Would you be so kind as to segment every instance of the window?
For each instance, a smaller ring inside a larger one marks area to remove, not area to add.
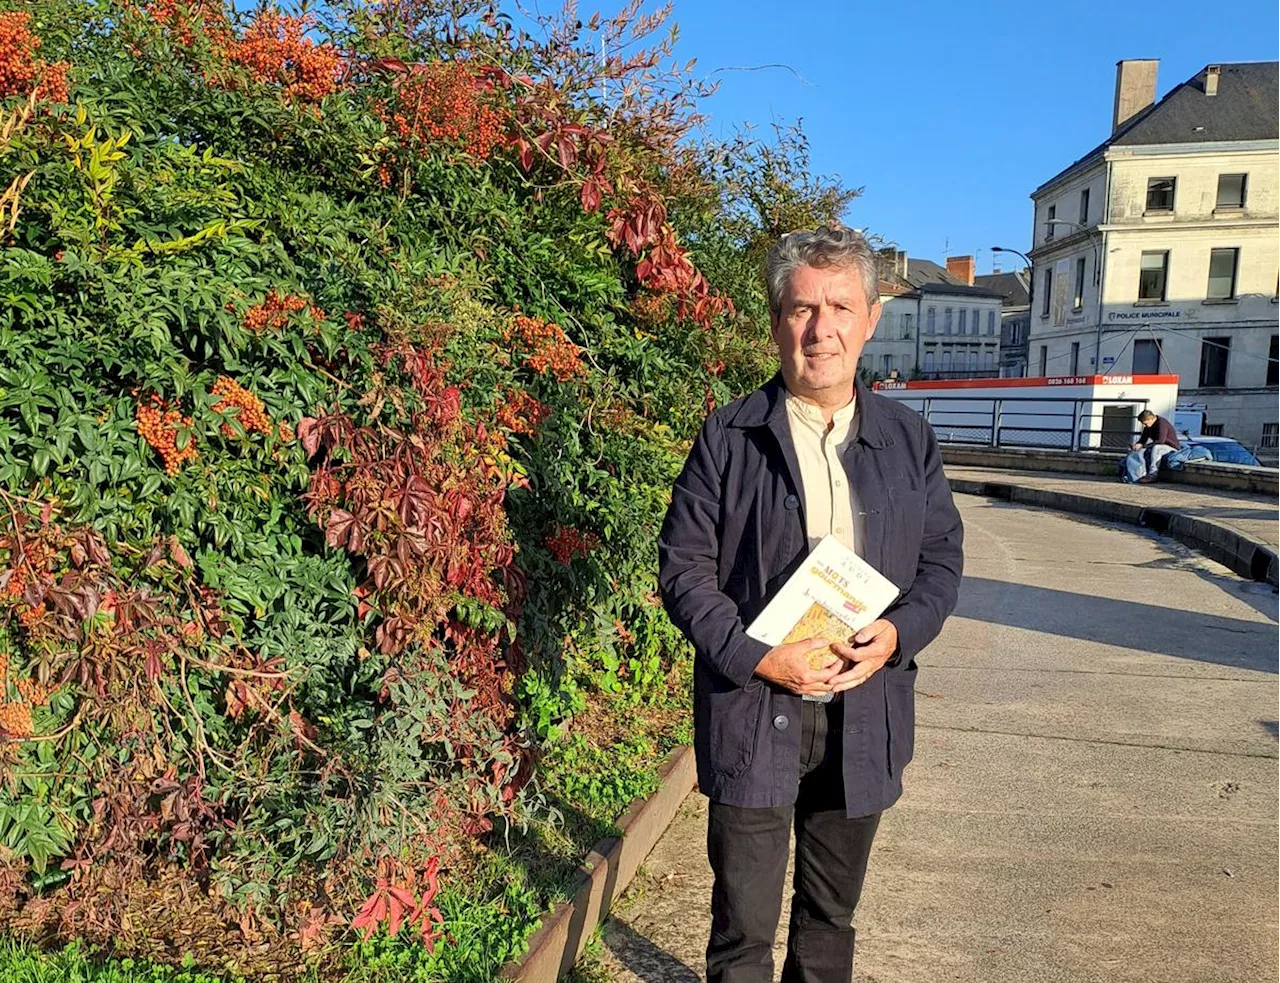
[[[1275,386],[1280,384],[1280,335],[1271,335],[1267,366],[1266,381],[1266,386]]]
[[[995,333],[995,310],[988,310],[987,323],[987,334],[992,337]]]
[[[1216,201],[1216,209],[1238,209],[1243,208],[1246,200],[1247,174],[1223,174],[1219,176]]]
[[[1070,359],[1070,365],[1069,374],[1073,376],[1079,374],[1079,362],[1080,342],[1071,342]]]
[[[1090,191],[1087,187],[1080,192],[1080,206],[1078,223],[1081,225],[1087,225],[1088,221],[1088,215]]]
[[[941,357],[941,369],[943,373],[949,373],[951,369],[952,353],[949,351],[943,351]]]
[[[993,370],[995,366],[995,354],[992,350],[988,350],[983,353],[983,369],[989,371]]]
[[[1142,252],[1138,296],[1138,300],[1165,301],[1168,260],[1168,251]]]
[[[1214,337],[1202,339],[1202,345],[1199,380],[1199,387],[1225,387],[1227,383],[1227,371],[1231,337]]]
[[[958,328],[957,333],[961,335],[966,334],[967,330],[967,309],[961,308],[958,313]]]
[[[882,355],[883,374],[886,378],[889,377],[892,371],[892,356],[888,354]]]
[[[953,318],[953,309],[949,307],[944,308],[943,330],[943,334],[948,335],[952,334]]]
[[[1237,248],[1218,248],[1211,250],[1206,298],[1210,300],[1226,300],[1234,297],[1238,252]]]
[[[912,314],[904,312],[902,315],[903,337],[909,339],[912,326]]]
[[[1158,341],[1151,339],[1137,339],[1134,344],[1132,371],[1134,375],[1154,375],[1160,373],[1160,350]]]
[[[1075,277],[1075,289],[1073,309],[1078,311],[1082,309],[1084,304],[1085,268],[1087,260],[1083,257],[1079,257],[1076,262]]]
[[[1043,345],[1040,347],[1039,362],[1039,374],[1042,378],[1047,374],[1047,346]]]
[[[1165,212],[1174,210],[1174,203],[1176,179],[1171,177],[1165,178],[1151,178],[1148,182],[1146,212]]]
[[[978,368],[979,353],[975,350],[971,350],[968,354],[968,367],[970,372],[976,372]]]
[[[1050,313],[1053,289],[1053,272],[1051,268],[1045,272],[1044,283],[1044,294],[1042,308],[1042,317],[1048,317]]]
[[[1056,204],[1048,208],[1046,227],[1045,241],[1053,241],[1055,234]]]
[[[927,310],[927,334],[934,334],[936,327],[936,308],[931,306]]]
[[[935,353],[931,350],[925,352],[924,359],[924,371],[930,373],[934,371]]]

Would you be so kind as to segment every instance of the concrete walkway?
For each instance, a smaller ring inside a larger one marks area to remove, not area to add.
[[[1268,585],[1245,581],[1166,538],[986,499],[958,496],[968,529],[966,578],[957,615],[919,660],[917,758],[906,774],[907,794],[883,821],[859,914],[858,983],[1097,983],[1260,982],[1277,979],[1277,598]],[[705,799],[693,794],[604,930],[604,958],[591,977],[621,983],[697,983],[708,930],[710,875],[705,859]],[[1117,487],[1119,493],[1166,494],[1160,486]]]
[[[1275,550],[1280,540],[1277,522],[1280,515],[1276,498],[1169,483],[1146,485],[1127,484],[1113,479],[1091,475],[946,466],[946,474],[952,478],[975,481],[1003,481],[1026,487],[1078,495],[1095,496],[1144,508],[1160,508],[1195,517],[1210,519]]]

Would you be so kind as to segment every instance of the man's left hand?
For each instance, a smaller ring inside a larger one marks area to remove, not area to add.
[[[848,662],[853,663],[852,667],[832,678],[829,682],[832,692],[840,692],[861,685],[884,666],[898,649],[898,633],[895,625],[888,620],[880,619],[862,629],[854,638],[853,645],[832,644],[832,650]]]

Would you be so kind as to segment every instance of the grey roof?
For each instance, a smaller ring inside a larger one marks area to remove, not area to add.
[[[1176,87],[1151,108],[1126,124],[1111,140],[1111,144],[1125,146],[1186,143],[1274,140],[1280,137],[1280,117],[1276,114],[1279,95],[1280,62],[1222,64],[1217,96],[1211,98],[1205,95],[1206,68]]]
[[[1023,272],[1012,272],[975,276],[975,285],[999,294],[1004,300],[1005,306],[1011,307],[1028,306],[1030,302],[1029,286]]]
[[[918,288],[931,283],[940,283],[956,285],[960,285],[960,280],[948,272],[946,268],[931,261],[911,258],[908,262],[906,281],[910,286]]]
[[[1175,87],[1156,103],[1136,115],[1102,143],[1037,188],[1036,192],[1099,157],[1111,146],[1140,146],[1187,143],[1276,140],[1280,135],[1276,106],[1280,93],[1280,63],[1276,62],[1222,64],[1217,95],[1211,98],[1204,93],[1207,68]]]
[[[971,286],[955,283],[929,282],[920,285],[912,292],[917,295],[930,294],[953,295],[973,297],[980,297],[1001,298],[1002,294],[990,289],[977,286]]]

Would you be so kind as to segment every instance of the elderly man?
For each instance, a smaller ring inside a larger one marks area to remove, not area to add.
[[[837,227],[788,234],[772,249],[767,262],[767,285],[781,372],[763,387],[708,416],[678,479],[660,537],[660,585],[667,611],[695,647],[695,749],[701,791],[711,799],[707,846],[714,879],[707,983],[772,983],[772,946],[780,915],[791,827],[796,833],[795,869],[784,983],[847,983],[852,977],[854,931],[851,925],[880,816],[902,793],[902,771],[913,755],[915,657],[938,633],[955,604],[962,566],[962,530],[931,429],[919,415],[855,382],[858,358],[881,316],[875,257],[860,233]],[[902,589],[896,603],[848,645],[829,646],[839,658],[828,669],[812,669],[808,655],[828,646],[813,639],[772,647],[748,637],[745,629],[820,539],[831,533]]]

